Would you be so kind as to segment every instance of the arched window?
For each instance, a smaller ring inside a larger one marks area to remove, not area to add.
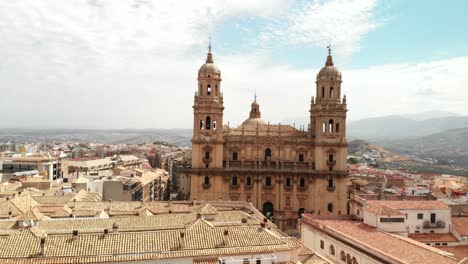
[[[305,188],[305,179],[306,178],[302,177],[300,179],[300,186],[301,188]]]
[[[289,188],[292,186],[291,178],[289,177],[287,177],[286,180],[286,187]]]
[[[300,162],[304,162],[304,154],[300,153],[302,154],[299,154],[299,159],[298,157],[299,161]]]
[[[203,130],[204,128],[204,121],[202,120],[200,120],[200,129]]]
[[[332,178],[331,174],[328,179],[328,188],[333,188],[334,186],[333,176]]]
[[[298,218],[301,219],[302,218],[302,214],[305,213],[305,209],[304,208],[300,208],[298,211]]]
[[[333,98],[334,94],[334,90],[332,86],[330,89],[330,98]]]
[[[211,120],[210,116],[207,116],[206,119],[206,123],[205,121],[206,127],[206,129],[209,130],[211,129]]]
[[[250,186],[248,187],[252,186],[252,180],[250,176],[249,175],[246,179],[246,186]]]
[[[352,259],[352,264],[358,264],[358,262],[356,258],[354,256]]]
[[[233,176],[232,179],[231,184],[232,182],[232,186],[237,186],[238,184],[238,180],[237,176]]]
[[[233,161],[237,161],[238,159],[238,153],[237,152],[233,152],[232,155],[232,159]]]
[[[335,254],[335,250],[333,245],[330,245],[329,249],[329,253],[334,256]]]
[[[215,85],[215,95],[218,96],[219,96],[219,94],[218,85]]]
[[[325,98],[325,87],[322,87],[322,98]]]
[[[213,121],[213,130],[216,130],[216,125],[217,127],[216,122],[216,121]]]
[[[333,154],[329,154],[328,160],[329,162],[333,162],[334,158]]]
[[[326,123],[323,123],[322,126],[322,132],[325,133],[326,133]]]
[[[328,212],[332,213],[333,211],[333,204],[331,203],[329,203],[327,207],[328,211]]]
[[[210,152],[206,151],[208,152],[205,152],[205,158],[207,161],[210,157]]]
[[[272,180],[270,176],[267,176],[265,180],[265,184],[267,187],[271,187],[272,185]]]
[[[330,119],[329,122],[329,132],[332,133],[333,133],[334,128],[333,119]]]
[[[346,260],[347,264],[352,264],[352,259],[350,255],[351,254],[347,254],[346,256]]]
[[[209,84],[207,87],[207,95],[210,96],[211,94],[211,88]]]
[[[335,132],[338,133],[340,132],[339,125],[339,123],[336,124],[336,128]]]
[[[342,261],[346,261],[346,255],[343,250],[342,252],[341,250],[340,254],[340,258]]]
[[[271,158],[272,154],[272,152],[270,148],[266,148],[268,149],[265,149],[265,160],[268,160],[266,159]]]
[[[210,181],[209,176],[205,176],[204,179],[204,185],[210,185]]]

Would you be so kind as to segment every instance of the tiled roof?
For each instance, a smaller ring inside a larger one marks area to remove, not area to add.
[[[315,219],[312,215],[304,214],[302,219],[302,223],[311,225],[315,228],[320,229],[327,233],[340,237],[349,241],[357,246],[365,248],[371,252],[375,252],[392,260],[415,264],[438,263],[458,263],[455,259],[444,255],[444,252],[437,249],[405,237],[391,234],[380,231],[375,228],[358,221],[344,220]]]
[[[468,217],[464,217],[462,218],[452,218],[452,222],[454,230],[461,236],[468,236]]]
[[[449,210],[449,207],[444,202],[440,201],[417,201],[403,200],[399,201],[381,200],[371,200],[373,201],[368,201],[365,203],[370,204],[377,204],[396,210]]]
[[[450,233],[420,233],[418,234],[409,234],[408,237],[415,240],[423,243],[430,242],[458,242],[458,240]]]

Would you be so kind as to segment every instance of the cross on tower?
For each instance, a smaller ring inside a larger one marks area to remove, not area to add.
[[[330,43],[329,43],[327,47],[329,55],[331,55],[331,49],[332,51],[331,47],[332,47]]]

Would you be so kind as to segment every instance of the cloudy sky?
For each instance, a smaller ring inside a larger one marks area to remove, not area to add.
[[[226,123],[239,124],[247,117],[253,96],[256,91],[264,118],[273,122],[288,120],[307,120],[310,97],[315,95],[315,75],[325,62],[327,44],[332,43],[335,63],[343,73],[343,87],[348,99],[350,120],[377,116],[439,110],[468,115],[468,58],[467,1],[345,0],[316,1],[262,0],[159,1],[155,0],[0,0],[0,127],[51,128],[190,128],[192,124],[192,107],[198,69],[205,61],[208,42],[211,36],[215,62],[222,71]]]

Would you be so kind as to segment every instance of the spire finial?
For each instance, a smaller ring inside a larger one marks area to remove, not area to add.
[[[254,101],[255,103],[257,99],[257,95],[255,90],[254,97]]]
[[[207,56],[206,63],[213,63],[213,57],[211,51],[212,46],[211,45],[211,38],[210,36],[208,48],[208,52]]]
[[[327,49],[328,49],[328,53],[327,60],[325,64],[325,66],[333,66],[333,61],[331,53],[331,44],[328,44]]]

